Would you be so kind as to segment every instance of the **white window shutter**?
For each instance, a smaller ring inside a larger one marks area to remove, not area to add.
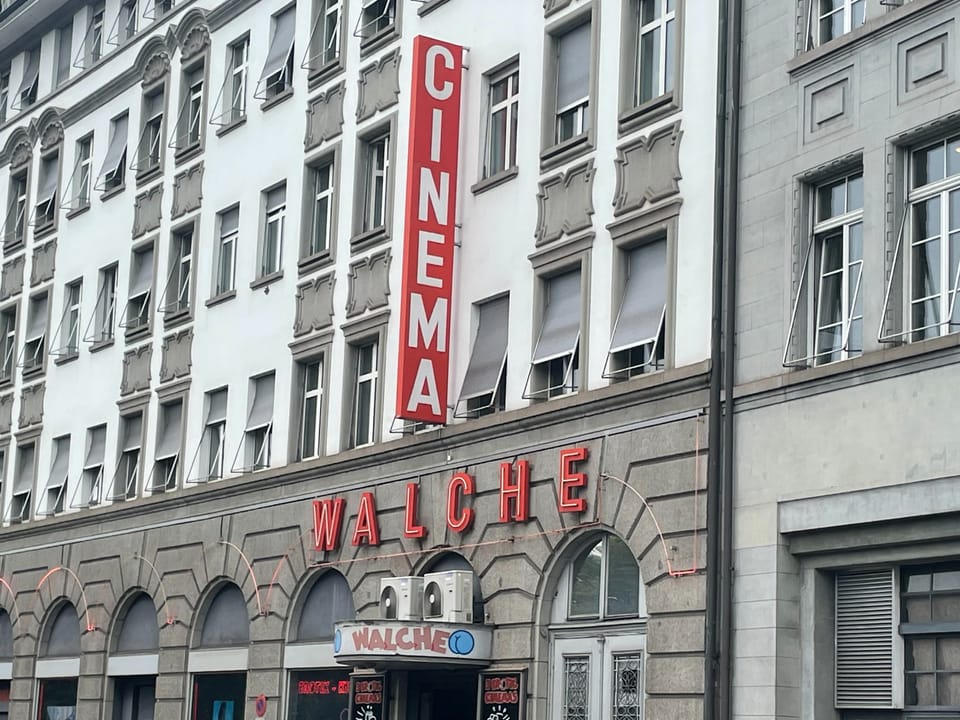
[[[895,640],[898,631],[897,612],[897,588],[895,568],[843,573],[836,575],[835,598],[835,673],[835,704],[837,708],[895,708],[901,704],[902,693],[897,685],[903,681],[898,672],[900,664],[894,654],[900,644]]]

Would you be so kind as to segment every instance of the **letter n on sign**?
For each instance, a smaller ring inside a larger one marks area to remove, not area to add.
[[[420,35],[414,38],[408,169],[407,173],[400,318],[399,376],[396,414],[398,418],[435,424],[445,424],[448,390],[449,339],[454,251],[463,47]]]

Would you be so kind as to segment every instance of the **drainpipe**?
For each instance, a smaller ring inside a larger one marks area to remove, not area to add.
[[[727,720],[730,714],[730,629],[732,589],[732,520],[733,424],[732,401],[734,382],[737,201],[739,137],[740,33],[741,0],[718,0],[718,33],[715,180],[714,184],[713,263],[713,305],[711,321],[711,377],[709,395],[709,446],[707,512],[707,546],[704,692],[704,720]]]

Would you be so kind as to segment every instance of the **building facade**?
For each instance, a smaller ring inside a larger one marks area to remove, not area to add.
[[[811,2],[782,1],[744,3],[737,317],[734,548],[733,714],[738,717],[817,718],[897,717],[956,713],[958,707],[956,635],[956,477],[960,469],[949,391],[957,378],[957,303],[960,164],[956,39],[957,2]]]
[[[0,297],[3,355],[0,409],[3,527],[0,531],[0,690],[11,718],[288,719],[315,717],[421,718],[482,717],[686,719],[703,715],[707,475],[712,302],[718,16],[681,0],[446,0],[156,1],[55,2],[20,0],[0,11],[0,191],[6,207]]]

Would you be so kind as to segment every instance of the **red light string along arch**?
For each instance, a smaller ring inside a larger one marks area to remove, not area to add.
[[[19,621],[20,614],[18,606],[15,592],[13,588],[9,582],[4,578],[0,576],[0,586],[6,589],[11,597],[16,616],[17,621]]]
[[[133,558],[140,561],[145,564],[151,569],[152,573],[156,578],[163,598],[163,609],[166,616],[166,625],[174,625],[176,618],[169,610],[167,594],[165,588],[162,578],[154,564],[138,553],[134,553]]]
[[[258,608],[258,613],[261,617],[266,615],[260,596],[260,591],[252,565],[242,550],[236,545],[228,541],[221,539],[218,543],[234,549],[241,557],[247,568],[249,576],[253,584]]]
[[[86,621],[86,632],[93,632],[96,628],[95,624],[92,622],[87,599],[85,593],[84,587],[78,576],[71,568],[64,566],[57,566],[48,570],[46,574],[41,578],[36,587],[36,591],[39,598],[39,592],[49,578],[58,572],[62,571],[68,573],[75,581],[80,592],[84,608],[84,614]]]

